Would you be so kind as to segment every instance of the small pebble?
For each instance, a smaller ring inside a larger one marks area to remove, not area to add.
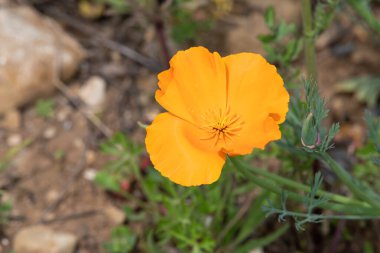
[[[22,140],[22,138],[20,134],[11,134],[7,139],[7,143],[9,147],[13,147],[18,145],[21,144]]]
[[[96,173],[97,173],[95,169],[91,168],[85,170],[83,175],[85,179],[89,181],[93,181],[95,179],[96,175]]]
[[[58,199],[59,195],[58,191],[55,190],[51,190],[47,192],[46,196],[46,200],[50,203],[51,203],[55,201]]]
[[[88,166],[89,164],[89,166],[93,165],[96,159],[96,153],[93,151],[92,150],[88,150],[86,153],[86,162]]]
[[[78,138],[76,139],[75,139],[73,143],[76,148],[83,148],[84,144],[82,140]]]
[[[104,209],[105,216],[106,215],[109,219],[110,221],[116,225],[120,225],[121,224],[125,221],[126,217],[125,212],[114,206],[109,206]]]
[[[8,238],[2,238],[1,243],[2,245],[6,247],[7,246],[11,243],[10,242]]]
[[[65,121],[70,113],[70,109],[66,108],[61,109],[60,111],[58,111],[57,115],[57,119],[60,123],[61,122]]]
[[[44,138],[49,139],[53,139],[51,138],[55,137],[57,131],[56,130],[54,127],[50,127],[46,129],[43,134]]]
[[[104,79],[98,76],[93,76],[87,80],[85,84],[81,87],[79,92],[79,96],[92,112],[99,112],[101,111],[105,101],[106,85],[106,83]]]
[[[69,120],[67,120],[63,122],[63,128],[67,131],[71,130],[73,126],[73,122]]]

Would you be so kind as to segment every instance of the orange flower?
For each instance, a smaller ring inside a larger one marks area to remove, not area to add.
[[[271,65],[261,55],[250,53],[243,53],[231,55],[223,58],[216,52],[211,53],[204,47],[195,47],[184,51],[180,51],[170,60],[170,69],[162,72],[158,75],[160,89],[156,91],[156,101],[169,112],[159,114],[148,128],[145,143],[152,162],[156,169],[164,176],[176,183],[186,186],[192,186],[204,184],[210,184],[216,181],[219,177],[227,155],[241,155],[251,153],[253,148],[263,149],[268,142],[280,139],[281,135],[278,125],[285,121],[285,117],[288,110],[289,95],[283,85],[283,80],[277,72],[275,66]]]

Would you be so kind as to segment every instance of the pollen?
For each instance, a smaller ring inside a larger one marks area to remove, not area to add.
[[[214,140],[214,146],[215,146],[222,142],[222,143],[226,144],[227,142],[232,140],[234,136],[237,136],[239,131],[242,127],[244,123],[237,114],[232,113],[229,107],[227,109],[211,110],[207,111],[203,116],[202,119],[205,123],[201,128],[206,132],[206,136],[200,139],[205,140]]]

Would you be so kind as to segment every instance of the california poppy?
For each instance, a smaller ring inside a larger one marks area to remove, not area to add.
[[[263,149],[268,142],[282,138],[279,126],[284,121],[288,109],[289,95],[284,87],[282,79],[274,66],[270,64],[259,54],[249,53],[242,53],[221,57],[217,52],[211,53],[205,47],[194,47],[187,50],[178,52],[170,61],[170,68],[158,74],[158,89],[155,95],[157,102],[169,112],[159,114],[148,128],[145,143],[153,165],[164,176],[176,183],[186,186],[192,186],[212,183],[218,179],[227,156],[250,154],[254,148]]]

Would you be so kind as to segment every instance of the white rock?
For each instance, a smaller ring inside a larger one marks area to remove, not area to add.
[[[1,244],[6,247],[6,245],[7,247],[10,243],[8,238],[2,238],[1,240]]]
[[[125,212],[124,212],[118,208],[114,206],[110,205],[111,206],[106,207],[104,211],[105,214],[113,224],[118,225],[122,224],[125,220],[126,217]]]
[[[84,52],[80,45],[72,38],[64,32],[58,24],[53,20],[43,16],[27,6],[9,4],[4,7],[0,8],[0,110],[0,114],[5,112],[10,109],[21,106],[49,93],[53,92],[55,88],[54,84],[57,78],[67,79],[75,72],[79,63],[84,58]]]
[[[45,226],[31,226],[23,229],[16,234],[14,241],[14,252],[17,253],[73,253],[77,242],[77,238],[73,235],[68,233],[56,232]]]
[[[57,130],[56,132],[56,128],[52,127],[50,127],[46,129],[43,134],[44,138],[49,139],[53,138],[56,134]]]
[[[91,111],[97,112],[101,111],[103,104],[104,106],[105,97],[106,85],[105,81],[101,77],[95,76],[94,76],[89,79],[86,82],[81,88],[79,92],[79,96],[88,107]]]
[[[264,253],[263,249],[259,248],[257,249],[255,249],[249,252],[250,253]]]
[[[22,140],[22,138],[20,134],[12,134],[7,138],[7,142],[8,146],[13,147],[18,145],[21,144]]]
[[[89,168],[90,169],[86,169],[84,172],[83,176],[86,180],[91,181],[93,181],[95,179],[96,175],[96,173],[97,173],[95,169]]]
[[[49,190],[46,195],[45,198],[49,203],[51,203],[55,201],[59,198],[60,195],[58,191],[56,190]]]
[[[84,143],[82,139],[78,138],[76,138],[75,140],[74,138],[73,145],[74,147],[80,149],[78,148],[82,148],[84,147]]]

